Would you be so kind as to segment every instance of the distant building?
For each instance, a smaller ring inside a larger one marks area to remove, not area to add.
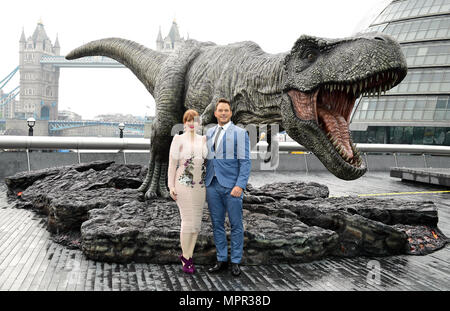
[[[27,38],[23,30],[19,42],[19,47],[20,61],[19,65],[20,75],[20,100],[15,109],[15,118],[20,119],[25,119],[29,117],[33,117],[38,120],[56,120],[58,116],[58,96],[59,74],[59,68],[48,64],[44,65],[40,63],[41,57],[45,55],[54,56],[60,55],[60,47],[58,38],[57,36],[54,45],[46,34],[42,21],[39,21],[32,36]]]
[[[362,98],[353,114],[350,127],[355,142],[368,143],[424,144],[435,145],[450,145],[450,0],[399,0],[391,2],[364,32],[380,32],[391,36],[399,42],[408,64],[408,74],[401,83],[378,98]]]
[[[15,98],[10,99],[12,95],[11,93],[9,94],[5,93],[1,88],[0,90],[0,119],[10,119],[15,117],[15,108],[17,104],[17,102]]]
[[[171,28],[167,36],[163,38],[161,32],[161,26],[159,29],[158,36],[156,42],[156,47],[157,51],[167,52],[171,52],[177,48],[181,43],[185,41],[184,37],[181,37],[180,35],[178,26],[175,20],[174,20],[172,24]]]
[[[127,123],[144,122],[144,117],[136,116],[129,114],[126,115],[118,113],[119,114],[104,114],[95,116],[94,119],[99,121],[110,122],[123,122]]]
[[[82,120],[82,116],[78,114],[71,111],[65,110],[60,110],[62,111],[58,111],[58,120],[65,120],[78,121]]]

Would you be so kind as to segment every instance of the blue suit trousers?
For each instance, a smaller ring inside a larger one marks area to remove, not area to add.
[[[215,176],[214,176],[210,185],[206,187],[206,195],[213,228],[213,232],[216,249],[217,261],[227,262],[228,258],[228,246],[225,228],[225,218],[227,211],[231,229],[230,239],[231,249],[231,262],[240,264],[243,253],[244,231],[242,219],[243,215],[242,205],[243,201],[243,192],[240,197],[235,197],[230,194],[232,189],[233,188],[224,187],[220,184]]]

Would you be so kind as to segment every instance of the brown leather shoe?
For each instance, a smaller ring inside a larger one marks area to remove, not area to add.
[[[213,273],[220,271],[222,271],[227,270],[228,266],[228,262],[225,262],[217,261],[216,264],[208,269],[208,272]]]

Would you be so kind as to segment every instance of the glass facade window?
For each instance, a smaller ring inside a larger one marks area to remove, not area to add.
[[[381,32],[379,33],[383,32],[383,31],[388,24],[386,24],[388,23],[382,24],[374,26],[373,26],[361,32],[363,33],[376,32]]]
[[[434,120],[439,121],[450,121],[450,96],[388,96],[377,98],[362,98],[352,118],[352,122],[380,120],[389,121],[397,121],[401,120],[408,121]]]
[[[367,131],[352,131],[351,133],[352,139],[354,143],[381,143],[400,144],[441,145],[450,146],[450,127],[424,127],[402,126],[369,126]]]
[[[423,18],[415,20],[398,22],[388,24],[382,32],[389,35],[400,42],[405,41],[414,41],[436,39],[447,39],[450,35],[450,16],[445,16],[443,17],[435,17]]]
[[[359,142],[372,143],[393,143],[450,145],[450,0],[393,0],[363,33],[378,32],[389,35],[399,42],[406,59],[408,70],[407,75],[401,83],[378,98],[362,98],[359,102],[352,117],[351,122],[368,124],[379,123],[386,125],[391,122],[393,126],[369,126],[366,132],[354,132]],[[396,126],[400,123],[410,126]],[[435,124],[435,128],[428,126]]]
[[[450,65],[450,43],[428,43],[427,45],[421,44],[407,45],[402,46],[402,50],[405,56],[407,61],[408,67],[423,66],[446,66]]]
[[[436,14],[440,12],[450,11],[450,0],[406,0],[404,1],[398,1],[393,3],[386,8],[376,19],[373,24],[377,24],[382,23],[389,21],[408,18],[415,17],[423,16],[431,14]]]
[[[448,93],[450,90],[450,69],[410,69],[407,75],[401,83],[393,88],[387,92],[387,94],[408,93],[408,94],[415,93]]]

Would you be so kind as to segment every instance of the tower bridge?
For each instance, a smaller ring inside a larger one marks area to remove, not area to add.
[[[71,136],[118,137],[120,132],[119,127],[119,122],[113,121],[85,120],[37,120],[34,129],[34,136]],[[28,131],[28,126],[26,120],[5,119],[7,120],[0,120],[0,134],[17,135],[27,135]],[[125,137],[150,137],[150,132],[151,120],[139,122],[124,122],[125,127],[124,132]]]
[[[65,59],[65,56],[43,56],[40,60],[40,64],[44,65],[49,64],[54,67],[61,68],[122,68],[126,68],[124,65],[118,62],[113,59],[103,56],[91,56],[73,60],[69,60]]]
[[[126,68],[124,65],[110,58],[102,56],[95,56],[72,60],[67,60],[60,52],[60,44],[57,34],[54,44],[46,33],[42,19],[37,24],[32,35],[27,37],[23,29],[19,41],[19,65],[13,71],[0,81],[0,120],[9,119],[16,119],[23,120],[33,116],[36,120],[58,120],[59,76],[61,68]],[[165,53],[170,53],[186,40],[180,34],[177,24],[174,20],[167,36],[163,38],[160,27],[156,43],[156,50]],[[12,92],[3,92],[4,88],[18,71],[20,75],[20,85],[15,87]],[[50,131],[59,131],[59,127],[50,126]],[[20,99],[16,101],[16,96],[20,94]]]
[[[124,65],[110,58],[102,56],[94,56],[73,60],[67,60],[60,52],[60,47],[58,35],[53,43],[47,35],[42,21],[39,21],[32,35],[27,38],[23,29],[19,42],[19,48],[20,60],[19,65],[3,78],[0,75],[0,133],[4,133],[9,128],[13,128],[15,132],[25,132],[27,128],[25,120],[30,117],[35,118],[42,128],[41,135],[76,136],[89,134],[95,136],[115,136],[114,132],[118,131],[118,122],[113,122],[93,120],[60,120],[58,113],[59,81],[60,68],[126,68]],[[125,125],[125,135],[129,136],[142,137],[144,133],[145,122],[125,122],[128,120],[121,120]],[[5,87],[17,73],[20,75],[20,84],[8,92],[3,91]],[[20,99],[15,99],[20,93]]]
[[[97,136],[103,132],[103,136],[119,136],[117,135],[110,135],[114,133],[118,134],[119,122],[109,122],[92,120],[72,121],[58,120],[48,121],[48,131],[50,136],[61,136],[62,134],[66,134],[63,136],[78,136],[79,130],[89,127],[92,133],[93,134],[89,136]],[[125,132],[126,136],[131,137],[143,137],[144,135],[145,122],[129,123],[125,122]]]

